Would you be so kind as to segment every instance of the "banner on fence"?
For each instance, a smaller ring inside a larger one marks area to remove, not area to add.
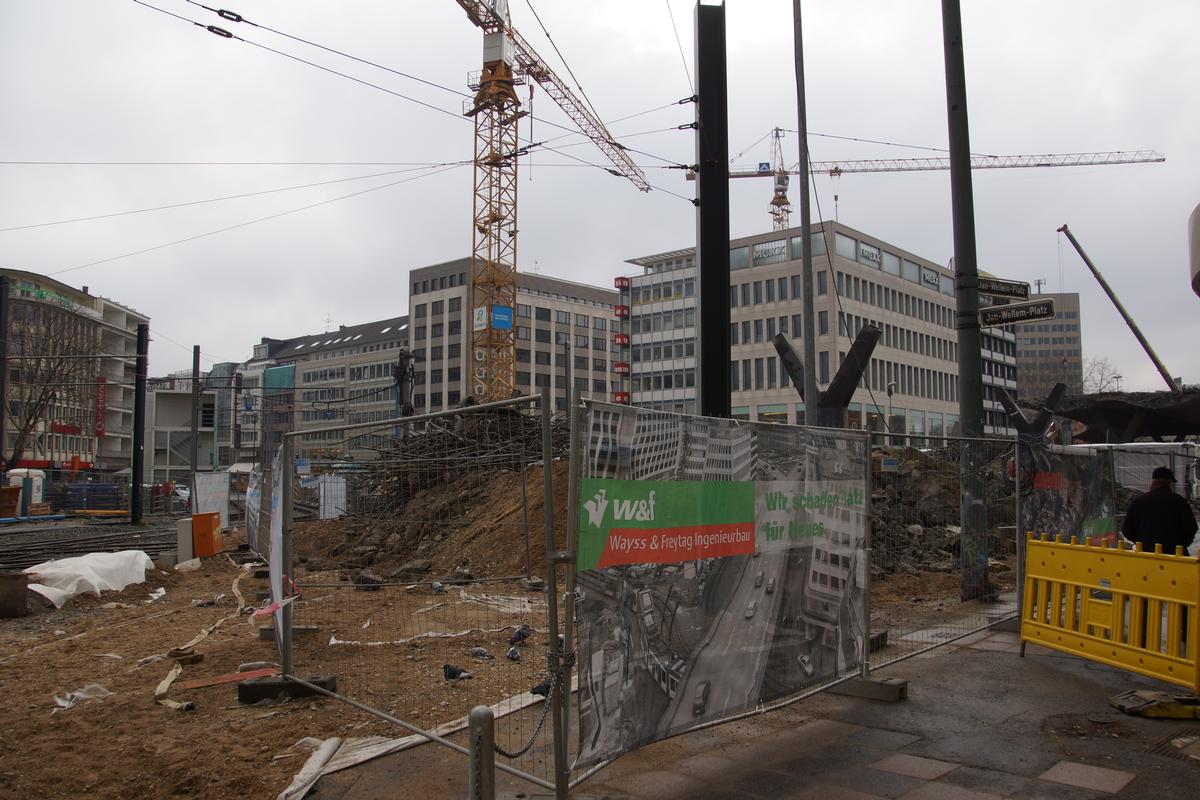
[[[1114,489],[1111,479],[1111,453],[1021,444],[1021,531],[1038,534],[1062,535],[1067,541],[1071,537],[1094,538],[1116,541],[1117,529]]]
[[[346,514],[347,506],[346,480],[344,476],[323,474],[319,476],[319,519],[336,519]]]
[[[590,402],[581,430],[582,472],[577,476],[578,534],[580,767],[599,762],[644,745],[856,672],[865,648],[866,437],[861,434],[683,416]]]
[[[220,514],[220,523],[222,528],[227,530],[229,526],[229,508],[230,474],[225,472],[196,472],[195,477],[196,509],[198,513],[207,513],[216,512]]]
[[[262,488],[260,483],[262,478],[260,469],[256,466],[248,475],[245,497],[245,515],[246,539],[249,549],[254,552],[259,553],[258,534],[262,497]]]

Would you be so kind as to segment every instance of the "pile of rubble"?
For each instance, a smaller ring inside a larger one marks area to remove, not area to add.
[[[960,444],[941,449],[921,451],[913,448],[881,452],[876,455],[899,458],[895,472],[878,472],[879,482],[872,496],[871,514],[872,536],[872,569],[876,576],[898,573],[915,574],[922,571],[949,572],[958,569],[961,537]],[[1003,558],[1015,552],[1015,500],[1013,483],[1007,476],[1007,456],[1001,442],[988,446],[990,458],[980,459],[984,494],[982,499],[987,515],[988,553],[991,558]]]

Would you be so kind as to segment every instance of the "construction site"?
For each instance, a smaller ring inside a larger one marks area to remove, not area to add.
[[[214,215],[203,230],[179,229],[102,258],[68,251],[58,267],[29,269],[70,235],[15,247],[0,286],[0,797],[565,800],[1196,798],[1200,793],[1200,401],[1189,321],[1156,268],[1182,255],[1140,205],[1193,206],[1195,159],[1154,149],[1101,149],[1107,141],[1178,147],[1187,119],[1121,124],[1145,88],[1106,109],[1078,76],[1060,76],[1052,110],[1037,105],[1011,52],[1036,62],[1046,40],[945,0],[939,14],[806,8],[729,9],[721,2],[614,5],[587,14],[486,0],[335,15],[315,27],[311,9],[267,2],[250,16],[188,0],[134,1],[107,33],[152,60],[124,72],[137,124],[81,114],[54,129],[119,131],[135,148],[111,159],[12,147],[0,170],[112,169],[121,179],[60,179],[38,222],[0,192],[0,237],[61,225],[136,225],[144,214]],[[120,288],[151,315],[57,276],[140,256],[212,247],[161,306],[141,283]],[[46,76],[69,51],[40,60],[7,41],[46,98],[77,92],[108,67],[88,44],[58,89]],[[68,210],[66,197],[157,176],[157,191],[105,214]],[[324,188],[340,194],[231,221],[215,209]],[[296,174],[288,187],[206,177],[208,199],[177,199],[190,174]],[[362,196],[458,170],[373,216]],[[331,223],[283,232],[293,213],[334,214],[343,200],[364,204]],[[1188,219],[1192,288],[1200,295],[1200,207]],[[1101,32],[1056,38],[1061,60],[1103,73],[1071,48]],[[53,24],[83,36],[101,23],[79,8]],[[13,109],[52,141],[38,107],[17,96]],[[349,87],[412,112],[355,107]],[[1190,28],[1183,12],[1154,19],[1165,38]],[[34,11],[12,12],[18,32],[49,24]],[[1057,241],[1057,292],[1041,243]],[[192,346],[163,333],[191,319]],[[1145,254],[1113,234],[1136,226]],[[189,143],[169,117],[208,132]],[[1124,9],[1091,12],[1114,28]]]

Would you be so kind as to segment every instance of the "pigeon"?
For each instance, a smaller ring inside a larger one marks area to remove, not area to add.
[[[449,664],[443,664],[443,674],[446,682],[454,684],[462,680],[474,678],[473,674],[469,672]]]
[[[549,693],[551,685],[549,678],[547,678],[530,690],[531,694],[547,697]]]
[[[446,589],[442,583],[438,581],[434,581],[431,585],[432,590],[437,593],[445,593]]]
[[[479,646],[473,646],[470,650],[470,654],[474,657],[483,660],[490,660],[494,659],[494,656],[484,648]]]
[[[510,638],[509,643],[511,645],[516,645],[521,643],[528,639],[532,633],[532,629],[528,625],[522,624],[516,628],[516,629]]]
[[[519,649],[515,646],[511,646],[506,653],[507,658],[512,661],[517,662],[521,660],[521,655]]]

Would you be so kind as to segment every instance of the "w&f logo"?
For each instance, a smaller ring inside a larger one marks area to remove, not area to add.
[[[655,491],[650,491],[644,499],[623,499],[615,498],[611,501],[614,521],[653,521],[655,517]],[[591,525],[597,528],[602,527],[606,511],[610,504],[607,494],[607,490],[602,489],[597,491],[594,497],[583,504]]]

